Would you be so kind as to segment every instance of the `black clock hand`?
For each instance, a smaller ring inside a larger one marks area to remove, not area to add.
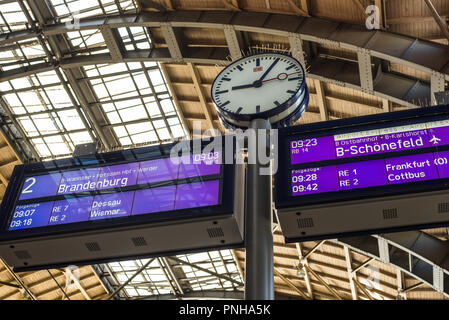
[[[264,79],[272,69],[277,63],[280,59],[281,58],[277,58],[270,66],[265,72],[262,76],[258,81],[258,82],[262,82]]]
[[[251,84],[243,85],[232,87],[232,90],[235,90],[248,88],[255,87],[257,88],[262,86],[262,82],[264,79],[272,69],[277,63],[280,59],[281,58],[277,58],[270,66],[261,77],[261,78],[255,81]]]
[[[254,87],[254,86],[253,82],[252,84],[243,85],[232,87],[232,90],[244,89],[247,88]]]

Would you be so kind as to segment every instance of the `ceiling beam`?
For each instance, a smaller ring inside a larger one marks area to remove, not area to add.
[[[288,4],[289,4],[291,9],[297,14],[301,16],[309,16],[309,15],[306,11],[301,8],[292,0],[287,0]]]
[[[351,271],[354,273],[355,273],[370,263],[376,259],[373,258],[369,258],[366,260],[358,266]]]
[[[307,16],[311,16],[311,14],[310,9],[311,9],[310,5],[309,0],[300,0],[301,7],[307,15]]]
[[[384,0],[374,0],[374,5],[379,8],[379,24],[382,29],[385,29],[386,25],[386,10]]]
[[[424,0],[432,15],[435,21],[438,25],[441,30],[441,31],[448,41],[449,41],[449,30],[446,21],[441,17],[431,1],[432,0]]]
[[[240,287],[244,287],[244,284],[226,275],[220,274],[217,273],[209,270],[210,269],[203,268],[197,265],[180,259],[173,256],[171,256],[167,258],[174,261],[175,261],[181,264],[186,265],[204,272],[208,274],[212,275],[220,279],[222,279],[228,281],[237,285]]]
[[[404,292],[404,275],[402,271],[399,268],[395,271],[397,271],[397,292],[398,296],[397,299],[406,300],[407,298],[407,294],[408,293]]]
[[[175,30],[172,25],[168,22],[163,22],[160,27],[169,51],[171,56],[174,60],[179,62],[182,61],[183,57],[182,50],[182,45],[179,40],[180,34],[175,32]]]
[[[172,80],[171,82],[171,77],[167,70],[166,65],[165,63],[160,63],[159,65],[165,79],[170,92],[173,99],[173,101],[177,107],[178,108],[176,108],[182,124],[184,128],[186,135],[188,139],[191,139],[191,129],[185,117],[184,113],[182,109],[175,90],[174,89]]]
[[[435,20],[433,16],[414,16],[410,17],[402,17],[392,18],[388,19],[388,25],[412,24],[427,22],[434,22]],[[448,18],[449,16],[445,15],[440,16],[443,20]]]
[[[117,33],[116,29],[113,29],[107,26],[105,26],[100,29],[103,37],[107,46],[113,62],[120,61],[124,58],[123,57],[122,53],[123,49],[116,33]]]
[[[149,260],[143,265],[130,277],[123,283],[111,294],[106,298],[106,300],[110,300],[113,298],[129,283],[138,275],[150,264],[157,258],[153,258]]]
[[[168,271],[169,274],[175,283],[180,294],[183,295],[185,294],[184,289],[183,289],[181,284],[173,269],[173,268],[169,262],[166,257],[162,257],[164,258],[161,258],[163,263],[166,267]]]
[[[231,10],[234,11],[241,11],[238,4],[238,0],[232,0],[232,3],[230,3],[226,0],[221,0],[221,1],[226,8]]]
[[[431,74],[430,86],[431,96],[431,104],[434,105],[438,105],[438,102],[436,101],[435,94],[436,93],[445,91],[445,79],[444,74],[442,74],[438,72],[433,71]]]
[[[382,108],[384,112],[388,112],[392,111],[392,103],[387,99],[382,99]]]
[[[329,292],[339,300],[344,300],[329,284],[316,273],[310,267],[306,265],[303,266],[319,281],[319,282],[329,290]]]
[[[318,104],[320,112],[320,116],[322,121],[328,121],[329,119],[329,114],[327,102],[325,98],[324,89],[322,82],[323,81],[321,81],[317,79],[312,80],[314,81],[316,92]]]
[[[225,36],[227,44],[231,57],[232,60],[236,60],[242,57],[242,50],[241,46],[242,40],[241,34],[237,31],[235,29],[232,25],[225,25],[223,29]]]
[[[201,106],[207,122],[210,128],[215,128],[212,115],[207,105],[206,97],[203,91],[201,86],[201,82],[199,74],[194,64],[190,63],[187,63],[187,65],[190,75],[192,78]]]
[[[355,276],[356,278],[356,274],[352,272],[352,260],[350,254],[349,248],[345,245],[343,248],[346,261],[347,270],[349,282],[350,284],[352,299],[354,300],[358,300],[358,293],[354,279]]]
[[[357,52],[360,81],[360,84],[363,92],[373,94],[374,88],[374,84],[372,71],[371,56],[368,50],[364,49],[358,49]]]
[[[62,300],[64,299],[64,297],[68,299],[66,300],[70,300],[70,298],[68,294],[66,292],[61,286],[58,281],[53,275],[49,269],[47,269],[47,273],[48,272],[50,276],[56,284],[58,288],[59,288],[62,293],[61,301]]]
[[[353,280],[357,287],[359,287],[361,291],[365,294],[366,298],[367,296],[369,300],[375,300],[365,287],[356,279],[358,278],[353,278]]]
[[[274,267],[273,272],[274,270],[274,275],[278,277],[284,282],[292,289],[300,295],[306,300],[310,300],[312,298],[310,298],[300,289],[292,282],[288,279],[282,275],[282,273],[277,269],[279,268]]]
[[[15,273],[0,256],[0,261],[4,266],[9,273],[15,280],[26,293],[32,300],[37,300],[36,296],[34,295],[28,287],[23,281],[18,274]]]
[[[366,16],[366,9],[362,4],[360,1],[361,0],[353,0],[353,2],[356,6],[357,7],[360,14],[364,17]]]
[[[313,290],[310,279],[310,276],[308,271],[304,266],[304,265],[308,265],[308,261],[307,258],[304,257],[302,250],[302,244],[300,243],[296,243],[296,247],[298,254],[299,260],[301,264],[301,266],[304,272],[304,277],[306,284],[306,286],[310,299],[314,299]]]

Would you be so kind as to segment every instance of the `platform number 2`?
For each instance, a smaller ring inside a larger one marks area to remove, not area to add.
[[[36,179],[33,177],[31,177],[25,180],[25,184],[29,183],[30,184],[26,186],[22,192],[23,193],[31,193],[34,191],[30,189],[36,182]]]

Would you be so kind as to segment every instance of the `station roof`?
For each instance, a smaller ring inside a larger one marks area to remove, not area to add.
[[[449,39],[424,1],[418,0],[313,0],[108,0],[86,1],[60,0],[1,0],[0,8],[0,198],[4,193],[15,164],[72,156],[76,144],[98,141],[102,152],[175,141],[189,136],[194,121],[201,121],[203,129],[216,128],[223,132],[210,96],[210,87],[215,76],[231,60],[251,52],[270,50],[290,52],[307,66],[307,82],[311,95],[309,107],[297,124],[308,123],[405,109],[435,104],[431,94],[446,89],[449,78]],[[75,287],[66,287],[64,269],[15,273],[0,260],[0,299],[199,299],[204,298],[239,299],[243,298],[244,249],[199,253],[152,259],[118,262],[82,267],[80,281]],[[279,225],[274,223],[275,297],[288,299],[447,299],[449,292],[443,293],[423,274],[385,263],[354,245],[332,240],[285,245]],[[440,243],[449,241],[447,227],[408,234]],[[377,5],[380,10],[380,30],[365,30],[367,5]],[[431,0],[444,22],[449,14],[449,1]]]

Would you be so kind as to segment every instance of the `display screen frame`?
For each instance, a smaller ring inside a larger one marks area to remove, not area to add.
[[[312,205],[336,203],[357,200],[377,198],[389,196],[398,196],[406,194],[428,192],[449,189],[449,178],[443,178],[432,180],[411,182],[354,189],[317,193],[297,196],[292,196],[292,182],[291,171],[297,169],[311,168],[373,160],[397,157],[415,154],[444,151],[449,151],[449,145],[391,152],[303,163],[291,165],[290,141],[301,139],[306,139],[364,131],[443,120],[449,120],[449,105],[439,106],[392,112],[324,122],[315,123],[280,129],[279,133],[278,170],[275,176],[275,205],[277,209],[285,209]]]
[[[217,217],[233,212],[234,202],[234,184],[235,164],[224,164],[225,154],[225,139],[222,139],[220,173],[205,179],[199,177],[182,179],[177,182],[195,182],[220,179],[217,205],[127,216],[123,217],[115,217],[108,219],[92,220],[70,223],[44,226],[12,230],[8,230],[26,178],[34,176],[76,169],[85,169],[166,158],[170,156],[171,149],[177,144],[175,143],[117,151],[75,158],[67,158],[37,163],[19,165],[15,167],[0,208],[0,242],[48,236],[54,236],[86,232],[95,230],[100,232],[113,229],[143,225],[176,221],[180,222],[191,219]],[[189,140],[189,146],[191,153],[195,146],[201,145],[201,152],[209,142],[198,140]],[[58,195],[49,197],[40,198],[38,202],[61,200],[70,195]],[[88,191],[77,194],[93,195],[113,193],[109,191],[98,190],[100,191]],[[151,183],[150,186],[159,186],[174,185],[173,181]],[[36,199],[20,200],[20,204],[37,203]],[[123,191],[142,190],[134,186],[120,188]],[[235,156],[235,138],[233,138],[232,151]]]

